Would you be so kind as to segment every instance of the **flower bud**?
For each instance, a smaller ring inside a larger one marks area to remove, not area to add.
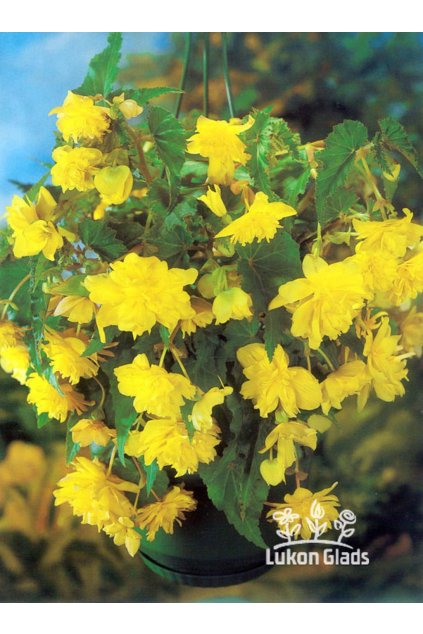
[[[119,205],[126,201],[132,191],[133,181],[133,177],[129,167],[123,165],[115,167],[107,167],[100,170],[96,175],[94,179],[94,183],[102,198],[105,203],[110,204]]]

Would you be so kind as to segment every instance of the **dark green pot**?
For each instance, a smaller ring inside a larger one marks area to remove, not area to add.
[[[268,570],[265,561],[265,550],[259,548],[241,536],[237,532],[228,522],[223,512],[217,511],[207,496],[206,487],[196,485],[194,491],[198,504],[196,511],[187,514],[186,518],[181,527],[175,524],[173,536],[159,530],[153,542],[142,541],[141,554],[147,566],[156,573],[170,581],[190,586],[205,587],[222,587],[242,583],[258,577]]]

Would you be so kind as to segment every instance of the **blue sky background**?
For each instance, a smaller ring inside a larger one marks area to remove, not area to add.
[[[52,108],[62,103],[67,91],[80,85],[84,77],[90,58],[106,46],[107,33],[16,33],[0,33],[0,84],[3,88],[0,104],[0,217],[16,190],[8,179],[14,179],[24,182],[34,182],[46,172],[41,162],[51,160],[51,151],[54,141],[53,134],[56,118],[47,114]],[[130,52],[157,51],[166,47],[169,35],[165,33],[125,33],[123,39],[123,60]]]

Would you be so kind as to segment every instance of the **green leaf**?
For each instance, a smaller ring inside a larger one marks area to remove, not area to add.
[[[51,420],[47,412],[44,412],[40,414],[37,414],[37,428],[40,429],[47,425],[50,421]]]
[[[73,461],[77,454],[80,448],[79,443],[75,443],[72,438],[71,430],[77,420],[77,416],[75,414],[71,414],[68,419],[66,424],[67,428],[66,437],[66,465]]]
[[[226,370],[224,363],[220,363],[219,357],[223,355],[224,360],[226,357],[225,352],[225,344],[220,338],[209,329],[200,329],[192,335],[192,342],[194,350],[194,354],[189,356],[184,362],[187,371],[193,382],[205,391],[213,387],[220,387],[221,383],[220,380],[225,383],[226,375]]]
[[[30,271],[30,262],[29,258],[22,258],[24,259],[8,260],[2,263],[0,270],[0,299],[4,299],[8,298],[16,287],[21,281]],[[15,296],[13,302],[18,308],[17,317],[19,321],[30,322],[30,299],[28,291],[28,283],[24,283]],[[7,310],[12,312],[12,307]]]
[[[267,311],[268,302],[276,296],[279,285],[286,282],[302,276],[301,262],[298,245],[286,231],[278,231],[275,237],[268,243],[264,241],[260,242],[254,242],[243,247],[238,245],[236,249],[241,259],[239,270],[243,278],[243,289],[252,294],[255,311]]]
[[[146,491],[147,495],[149,495],[153,487],[159,472],[160,471],[156,460],[154,460],[148,465],[145,464],[143,457],[142,456],[139,460],[146,475]]]
[[[62,282],[49,287],[49,291],[53,293],[58,294],[78,296],[85,297],[90,296],[88,291],[83,284],[86,276],[84,275],[74,275]]]
[[[4,262],[4,261],[8,256],[11,252],[12,247],[9,241],[8,237],[11,233],[8,227],[0,232],[0,263]]]
[[[81,86],[75,92],[83,95],[94,96],[97,94],[101,94],[107,97],[112,89],[118,74],[118,66],[121,54],[122,37],[121,33],[113,32],[108,37],[108,46],[101,52],[93,57],[89,64],[89,68],[86,76]]]
[[[105,344],[101,342],[97,335],[94,335],[90,341],[89,341],[88,345],[85,350],[82,354],[81,356],[83,357],[87,357],[99,352],[103,349]]]
[[[117,388],[117,381],[113,374],[110,383],[110,393],[113,403],[114,421],[117,431],[117,445],[119,458],[122,464],[125,465],[124,449],[129,432],[137,417],[137,413],[134,409],[133,404],[133,399],[130,397],[122,395]]]
[[[327,198],[325,206],[321,211],[319,215],[319,223],[323,226],[339,216],[340,213],[346,213],[358,201],[357,197],[353,191],[344,188],[340,188],[333,194]]]
[[[295,206],[297,202],[299,196],[303,194],[306,190],[311,174],[310,168],[308,165],[304,165],[303,170],[300,175],[296,177],[292,176],[288,176],[283,183],[283,194],[288,204]]]
[[[265,347],[269,360],[271,361],[277,345],[283,343],[285,336],[283,331],[290,330],[291,320],[286,310],[275,309],[268,312],[264,320],[264,339]]]
[[[386,117],[378,123],[382,134],[382,142],[390,149],[398,152],[405,157],[423,178],[423,173],[419,164],[417,153],[410,140],[407,133],[402,125],[396,120],[390,117]]]
[[[234,354],[240,347],[253,343],[259,342],[257,335],[260,325],[259,321],[255,315],[251,321],[245,319],[237,321],[231,320],[227,326],[225,327],[224,334],[227,340],[226,346],[225,346],[229,356]]]
[[[151,133],[159,156],[164,164],[169,185],[170,201],[169,206],[171,206],[176,196],[179,187],[181,170],[185,159],[185,151],[186,147],[185,132],[180,122],[169,112],[162,108],[155,106],[150,109],[148,116],[148,125]]]
[[[391,165],[392,160],[389,153],[384,145],[381,132],[376,132],[372,142],[372,154],[377,163],[382,171],[391,174]]]
[[[347,120],[342,123],[335,126],[333,130],[326,139],[326,148],[317,156],[321,164],[316,183],[316,206],[319,223],[323,225],[325,221],[326,206],[328,197],[334,194],[337,190],[343,186],[354,162],[355,152],[362,147],[368,142],[368,135],[366,127],[360,122],[351,120]]]
[[[268,432],[268,427],[264,424],[259,426],[257,439],[251,448],[252,460],[247,449],[241,452],[235,443],[230,444],[225,450],[221,458],[208,465],[201,465],[199,470],[200,476],[206,485],[209,497],[218,510],[222,510],[229,521],[241,535],[259,547],[265,548],[266,544],[263,539],[259,525],[264,503],[268,496],[269,487],[263,479],[260,473],[260,464],[265,457],[257,451],[263,447],[265,438]]]
[[[160,324],[159,327],[160,336],[163,343],[165,347],[169,347],[170,339],[170,332],[168,328]]]
[[[80,236],[86,246],[90,248],[106,260],[111,261],[122,256],[127,250],[124,244],[116,238],[116,234],[114,230],[107,226],[106,221],[94,220],[87,218],[80,224]]]
[[[255,121],[253,125],[245,134],[247,152],[252,156],[246,164],[254,181],[256,188],[268,195],[272,194],[269,177],[269,162],[268,157],[271,147],[271,139],[273,128],[273,122],[268,112],[264,111],[260,111],[255,114]]]
[[[166,87],[149,87],[145,88],[125,90],[125,99],[132,99],[136,101],[138,105],[143,106],[152,99],[157,98],[163,95],[173,93],[181,93],[182,91],[176,88]]]
[[[274,127],[272,139],[272,145],[275,150],[279,152],[286,149],[294,158],[298,158],[298,146],[300,145],[301,141],[299,134],[292,132],[287,123],[282,117],[278,119],[273,119],[274,123]]]
[[[50,172],[45,173],[40,179],[25,192],[25,197],[31,202],[35,202],[39,192],[42,186],[43,186],[50,175]]]

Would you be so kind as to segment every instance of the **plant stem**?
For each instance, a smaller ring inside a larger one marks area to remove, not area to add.
[[[231,88],[229,70],[228,64],[227,41],[227,33],[221,33],[222,41],[223,63],[223,71],[225,87],[228,104],[229,114],[232,119],[235,115],[232,93]]]
[[[107,471],[106,475],[107,479],[110,475],[112,470],[113,464],[117,451],[117,445],[115,445],[113,449],[111,454]]]
[[[138,136],[132,129],[128,124],[126,127],[130,136],[132,139],[136,148],[138,155],[138,166],[141,173],[144,177],[147,183],[149,184],[152,182],[153,178],[149,170],[145,157],[141,142]]]
[[[207,118],[209,114],[209,47],[209,33],[204,33],[203,54],[203,107],[204,114]]]
[[[101,392],[101,397],[100,401],[98,405],[99,408],[102,408],[104,404],[106,397],[106,393],[104,388],[100,381],[94,376],[93,377],[92,377],[96,383],[97,383],[100,388]]]
[[[318,348],[317,351],[322,357],[326,362],[328,366],[333,372],[335,371],[335,367],[334,366],[325,352],[320,348]]]
[[[178,96],[175,109],[175,117],[178,118],[180,111],[185,88],[187,76],[191,53],[192,43],[192,33],[185,33],[185,49],[183,69],[180,83],[179,88],[181,92]]]
[[[159,367],[163,367],[163,365],[166,353],[167,353],[168,349],[167,347],[164,347],[159,361]]]
[[[2,320],[5,319],[7,313],[7,309],[10,303],[12,303],[14,298],[23,285],[30,279],[30,274],[27,274],[17,285],[12,292],[9,297],[3,309],[1,317]]]
[[[190,381],[192,381],[191,380],[188,374],[176,349],[172,346],[170,349],[173,356],[176,361],[181,369],[184,376]]]

